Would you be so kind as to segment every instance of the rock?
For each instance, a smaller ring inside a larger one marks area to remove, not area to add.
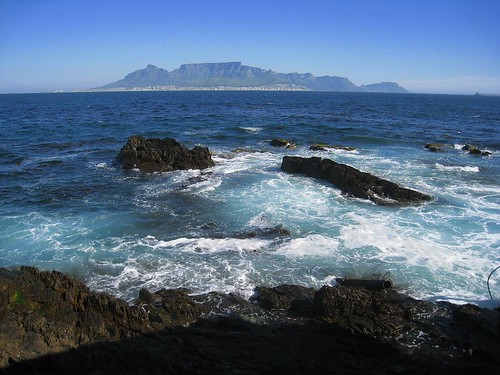
[[[148,290],[142,289],[139,294],[139,298],[136,302],[137,305],[145,307],[146,305],[149,313],[149,319],[154,323],[160,323],[160,326],[171,325],[186,325],[195,322],[203,312],[203,308],[199,305],[188,295],[191,292],[187,289],[180,288],[171,290],[163,289],[151,294]]]
[[[327,151],[332,149],[337,150],[351,151],[355,151],[358,149],[354,147],[343,146],[337,145],[316,144],[314,144],[310,146],[310,150],[317,151]]]
[[[360,171],[348,165],[337,163],[328,159],[323,159],[316,157],[308,158],[285,156],[282,162],[281,169],[289,173],[297,173],[304,174],[310,177],[329,181],[343,192],[341,193],[363,199],[368,199],[378,204],[410,203],[414,202],[429,201],[432,197],[423,193],[413,190],[401,187],[394,183]]]
[[[296,148],[296,145],[291,142],[287,140],[281,139],[273,139],[270,143],[271,146],[277,147],[292,148]]]
[[[467,151],[477,150],[478,148],[476,146],[469,144],[465,144],[462,148],[462,150]]]
[[[462,150],[467,151],[469,151],[469,154],[473,155],[490,156],[492,155],[492,153],[488,151],[483,151],[481,150],[476,146],[470,144],[466,144],[462,149]]]
[[[273,227],[267,228],[257,228],[251,231],[241,233],[236,236],[238,238],[247,238],[278,237],[291,236],[291,231],[280,224]]]
[[[197,146],[190,150],[172,138],[158,139],[159,138],[147,139],[141,136],[130,136],[126,145],[122,148],[118,156],[118,160],[124,169],[128,169],[137,168],[145,172],[165,172],[177,170],[198,169],[203,169],[215,166],[208,148]]]
[[[325,286],[318,290],[295,285],[282,285],[275,287],[259,287],[254,302],[237,295],[212,292],[192,297],[187,289],[162,289],[154,293],[142,288],[135,303],[129,304],[108,294],[91,291],[85,284],[59,272],[40,271],[28,266],[14,270],[0,269],[0,373],[5,374],[101,374],[108,373],[137,374],[162,373],[177,374],[342,373],[436,373],[444,374],[465,373],[496,373],[500,365],[500,311],[483,309],[472,305],[457,306],[449,303],[418,301],[392,290],[376,291],[340,286]]]
[[[438,152],[443,151],[443,147],[446,145],[439,143],[429,143],[425,145],[425,148],[433,152]]]
[[[274,310],[280,309],[294,311],[305,315],[312,306],[315,291],[313,288],[309,288],[297,285],[281,285],[273,288],[265,287],[257,287],[255,300],[259,305],[267,309]]]

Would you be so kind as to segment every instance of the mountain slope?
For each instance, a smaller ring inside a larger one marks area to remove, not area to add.
[[[179,87],[258,87],[278,85],[286,85],[290,87],[297,87],[309,90],[322,91],[385,92],[408,92],[394,82],[387,82],[358,87],[345,77],[327,76],[316,77],[309,73],[302,74],[296,73],[277,73],[273,71],[244,65],[240,62],[225,62],[218,63],[184,64],[171,72],[153,65],[148,65],[145,69],[141,69],[129,74],[125,78],[93,90],[109,90],[172,86]]]

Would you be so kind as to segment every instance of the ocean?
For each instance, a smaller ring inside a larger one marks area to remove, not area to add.
[[[297,284],[317,288],[335,283],[335,277],[390,278],[397,289],[419,299],[480,303],[488,302],[487,277],[500,262],[500,97],[444,95],[309,92],[139,92],[34,94],[0,95],[0,267],[27,265],[70,273],[97,291],[106,291],[132,302],[140,289],[189,288],[194,294],[212,291],[231,292],[250,298],[255,287]],[[279,170],[283,155],[321,156],[432,195],[432,202],[406,206],[380,206],[368,201],[344,196],[331,184]],[[198,144],[210,148],[216,165],[210,169],[147,174],[136,170],[123,170],[114,159],[130,135],[176,139],[190,148]],[[500,270],[491,276],[489,284],[493,299],[500,300]],[[354,151],[338,149],[311,151],[308,146],[317,143],[355,147]],[[269,146],[273,137],[292,140],[298,148],[285,149]],[[492,153],[488,156],[476,156],[461,149],[467,143]],[[431,152],[423,147],[428,143],[445,143],[442,152]],[[270,228],[288,229],[290,235],[279,235]]]

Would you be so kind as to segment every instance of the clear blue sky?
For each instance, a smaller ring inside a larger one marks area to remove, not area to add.
[[[500,93],[500,0],[327,0],[321,1],[269,0],[261,1],[215,0],[150,1],[146,0],[0,0],[0,92],[29,92],[91,88],[115,81],[150,63],[171,71],[183,63],[239,61],[249,65],[285,73],[296,72],[347,77],[357,85],[393,80],[413,92],[448,93]]]

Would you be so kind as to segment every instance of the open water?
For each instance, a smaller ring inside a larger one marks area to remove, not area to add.
[[[210,291],[233,292],[249,297],[255,286],[291,283],[314,287],[334,283],[335,277],[389,277],[399,289],[419,298],[481,303],[489,299],[486,282],[489,274],[500,262],[500,97],[301,92],[132,92],[0,95],[0,267],[27,265],[67,272],[86,282],[93,289],[107,291],[132,301],[140,288],[156,289],[186,287],[197,293]],[[328,183],[282,172],[280,166],[283,155],[323,156],[434,196],[433,202],[413,206],[387,207],[344,196]],[[113,160],[130,135],[137,134],[147,137],[172,137],[188,146],[204,145],[214,153],[215,168],[152,174],[122,170]],[[357,147],[356,151],[317,152],[308,149],[313,142]],[[291,236],[261,235],[248,238],[246,232],[262,232],[279,224],[291,231]],[[299,145],[296,149],[275,149],[268,144],[275,137],[290,139]],[[460,148],[468,142],[491,152],[492,156],[472,156]],[[500,270],[489,279],[493,298],[500,299]],[[436,154],[423,149],[428,142],[442,142],[451,146]],[[248,148],[259,152],[230,153],[235,148]]]

